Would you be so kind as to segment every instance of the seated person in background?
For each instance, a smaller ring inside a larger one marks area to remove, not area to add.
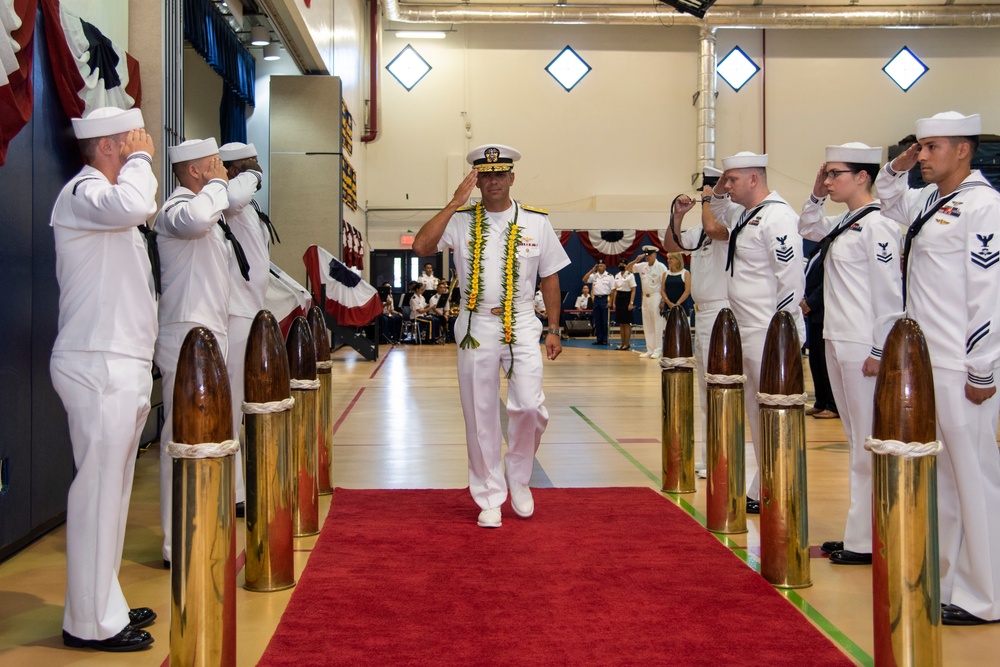
[[[593,310],[593,298],[591,295],[590,286],[585,284],[582,288],[582,293],[576,300],[574,308],[577,310]]]
[[[534,307],[534,315],[543,323],[542,338],[542,343],[544,341],[546,333],[544,327],[547,322],[547,313],[541,290],[537,289],[535,294],[533,303]]]
[[[383,312],[380,318],[380,327],[383,338],[388,342],[393,345],[398,343],[402,332],[403,316],[394,306],[391,284],[386,281],[378,290],[383,303]]]
[[[445,339],[446,335],[452,334],[454,329],[454,324],[450,315],[449,291],[447,283],[440,281],[437,287],[436,293],[432,295],[428,301],[429,310],[427,315],[438,324],[439,336],[435,339],[435,343],[442,344],[446,342]],[[450,336],[453,342],[453,335]]]
[[[422,283],[414,281],[411,285],[411,291],[409,301],[410,315],[410,319],[416,322],[419,334],[422,340],[429,340],[434,338],[435,328],[435,323],[429,314],[430,308],[423,295],[424,287]],[[421,325],[424,325],[426,332],[420,331]]]

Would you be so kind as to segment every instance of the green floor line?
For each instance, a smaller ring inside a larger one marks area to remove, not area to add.
[[[865,667],[873,667],[875,660],[815,608],[807,602],[794,590],[775,588],[781,594],[817,626],[836,644]],[[570,406],[573,411],[611,446],[658,486],[662,483],[660,478],[649,470],[617,442],[602,430],[576,407]],[[760,574],[760,559],[752,554],[725,535],[711,533],[749,567]],[[707,526],[707,518],[679,494],[665,492],[668,497],[703,526]]]

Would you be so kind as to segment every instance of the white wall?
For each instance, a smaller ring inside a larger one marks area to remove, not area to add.
[[[414,209],[440,207],[449,199],[465,168],[462,158],[470,147],[489,142],[509,143],[523,151],[513,194],[526,203],[549,208],[556,228],[662,228],[671,197],[690,188],[690,173],[696,169],[696,119],[692,99],[697,83],[698,32],[693,28],[576,26],[464,25],[443,40],[411,42],[434,69],[410,93],[384,72],[382,136],[369,150],[370,208]],[[948,109],[984,115],[984,131],[1000,134],[1000,29],[862,30],[718,30],[717,52],[720,59],[737,43],[765,69],[737,94],[720,79],[717,103],[716,156],[720,158],[742,150],[767,150],[770,156],[770,183],[796,207],[807,197],[826,145],[856,140],[886,147],[913,131],[915,119]],[[398,248],[399,232],[418,228],[432,211],[371,212],[371,238],[378,248]],[[573,92],[565,93],[542,69],[568,43],[594,68]],[[908,45],[931,69],[908,93],[903,93],[880,69],[904,45]],[[388,32],[383,35],[383,67],[407,44]],[[466,137],[464,121],[471,122],[471,137]]]

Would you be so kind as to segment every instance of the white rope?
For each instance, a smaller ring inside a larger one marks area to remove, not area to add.
[[[316,365],[318,369],[332,369],[333,365],[333,360],[326,360],[324,361],[317,361]]]
[[[758,403],[762,406],[789,407],[803,405],[807,402],[808,395],[805,393],[791,395],[775,394],[770,394],[759,391],[756,395]]]
[[[320,381],[317,379],[301,379],[291,378],[290,385],[291,389],[296,390],[318,390],[320,387]]]
[[[676,358],[660,357],[660,368],[668,370],[678,368],[695,368],[695,357],[676,357]]]
[[[707,373],[706,372],[705,377],[706,382],[710,384],[744,384],[747,378],[746,375],[722,375]]]
[[[223,458],[234,454],[240,450],[239,440],[232,439],[217,443],[209,443],[191,444],[171,442],[166,443],[165,450],[170,457],[185,459],[208,459]]]
[[[295,402],[294,398],[290,397],[281,400],[261,403],[245,402],[242,403],[242,411],[246,414],[266,414],[282,412],[290,410],[293,406]]]
[[[896,440],[882,440],[869,436],[865,442],[864,449],[876,454],[891,455],[909,459],[937,455],[944,449],[941,441],[937,440],[927,443],[910,442],[906,443]]]

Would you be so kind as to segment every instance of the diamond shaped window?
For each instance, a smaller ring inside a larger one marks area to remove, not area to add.
[[[408,45],[385,67],[408,92],[431,70],[431,66],[426,62],[412,46]]]
[[[908,91],[920,77],[930,69],[914,54],[905,45],[882,69],[904,92]]]
[[[718,64],[716,69],[719,76],[737,92],[761,69],[739,46],[735,46]]]
[[[582,59],[568,44],[544,69],[568,92],[585,76],[592,70],[591,66]]]

